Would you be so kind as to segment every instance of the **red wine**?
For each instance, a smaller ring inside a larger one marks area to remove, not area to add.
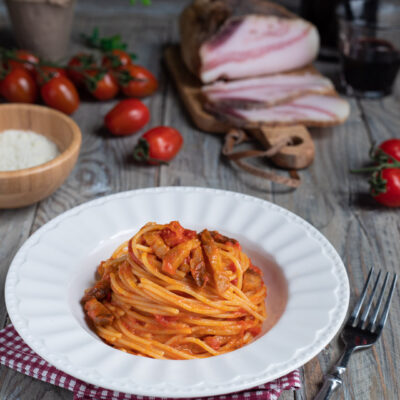
[[[400,66],[400,52],[389,42],[384,40],[372,38],[366,38],[350,44],[350,51],[347,55],[342,54],[343,72],[345,81],[356,91],[365,93],[369,92],[371,96],[378,96],[390,94],[395,79]]]

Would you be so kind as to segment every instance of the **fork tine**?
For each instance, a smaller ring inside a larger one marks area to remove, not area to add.
[[[359,327],[362,328],[367,318],[370,311],[373,300],[380,278],[381,274],[381,269],[378,274],[370,296],[368,302],[362,315],[359,322]]]
[[[384,282],[382,286],[380,294],[374,311],[369,323],[368,322],[367,330],[368,330],[372,331],[374,327],[383,299],[383,297],[388,281],[389,276],[389,272],[387,272],[385,276]]]
[[[365,283],[361,294],[353,311],[348,320],[347,324],[353,326],[354,323],[357,318],[365,298],[367,291],[368,286],[372,275],[373,270],[373,266],[369,272],[367,279]]]
[[[391,302],[396,284],[397,280],[397,274],[394,274],[394,277],[391,286],[388,298],[385,304],[384,310],[380,320],[377,327],[376,332],[379,336],[386,322],[388,315]]]

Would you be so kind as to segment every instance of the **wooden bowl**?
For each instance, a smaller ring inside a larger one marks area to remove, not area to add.
[[[30,130],[42,134],[55,143],[61,154],[55,158],[43,164],[34,167],[12,171],[0,171],[0,208],[17,208],[33,204],[47,197],[60,187],[72,170],[78,158],[82,138],[78,125],[69,117],[58,111],[42,106],[27,104],[1,104],[0,109],[0,132],[10,129]]]

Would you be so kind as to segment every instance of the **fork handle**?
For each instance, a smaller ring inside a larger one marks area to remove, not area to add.
[[[343,381],[341,377],[346,370],[347,365],[350,358],[355,348],[347,348],[344,352],[332,370],[329,374],[325,376],[324,382],[322,387],[314,399],[315,400],[329,400],[332,396],[335,391],[342,385]]]
[[[322,387],[314,399],[315,400],[327,400],[331,399],[332,396],[335,391],[341,386],[343,382],[339,374],[337,374],[333,372],[333,373],[329,374],[326,376]]]

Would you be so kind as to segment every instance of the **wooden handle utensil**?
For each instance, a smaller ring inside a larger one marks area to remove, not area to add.
[[[279,149],[276,153],[270,157],[271,161],[276,165],[282,168],[289,169],[303,169],[307,167],[313,162],[315,153],[315,147],[310,134],[307,129],[307,128],[301,125],[295,125],[297,126],[277,127],[267,127],[263,126],[256,130],[251,130],[251,135],[261,143],[266,149],[273,148],[283,141],[287,143],[287,144]]]

